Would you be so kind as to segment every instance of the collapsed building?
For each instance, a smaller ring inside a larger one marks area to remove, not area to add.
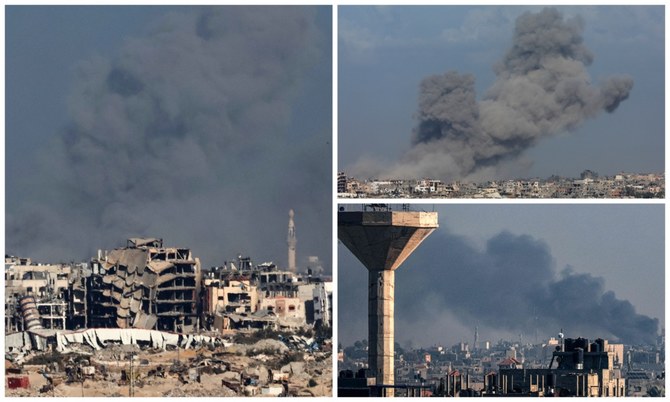
[[[152,329],[177,332],[190,332],[197,328],[200,311],[200,261],[192,255],[190,248],[164,247],[162,239],[150,238],[130,238],[126,247],[98,253],[98,257],[91,262],[93,275],[89,278],[88,294],[89,308],[89,322],[91,327],[100,328],[110,327]]]
[[[254,265],[248,257],[226,265],[226,269],[202,271],[200,262],[188,248],[164,246],[160,238],[130,238],[124,247],[99,252],[89,262],[64,264],[35,264],[29,259],[5,256],[6,303],[5,308],[5,367],[11,370],[7,378],[7,388],[13,396],[52,393],[69,396],[78,381],[91,380],[97,396],[119,396],[126,385],[129,397],[135,395],[135,383],[142,387],[144,396],[215,395],[220,396],[270,394],[301,395],[327,394],[330,387],[328,370],[332,344],[327,331],[310,331],[309,326],[331,325],[332,283],[323,279],[281,270],[272,263]],[[264,334],[236,332],[246,328],[253,330],[263,328],[283,330],[277,339],[262,339]],[[248,346],[245,339],[260,339]],[[191,388],[182,391],[181,384]]]
[[[35,264],[29,259],[7,256],[5,260],[5,277],[6,289],[5,322],[6,334],[36,329],[73,330],[96,328],[146,329],[177,333],[191,333],[202,329],[220,332],[241,329],[296,329],[305,325],[331,327],[332,323],[332,283],[329,278],[312,275],[311,269],[305,274],[282,270],[273,263],[253,264],[250,258],[239,256],[237,260],[203,273],[199,259],[186,247],[165,247],[160,238],[132,238],[127,240],[126,246],[110,250],[100,250],[90,263],[68,264]]]
[[[84,285],[80,273],[86,269],[86,264],[40,264],[34,263],[28,258],[20,258],[12,256],[5,256],[5,327],[7,332],[19,332],[28,329],[28,323],[33,328],[61,329],[70,328],[81,328],[86,326],[85,309],[85,301],[82,297],[81,289]]]

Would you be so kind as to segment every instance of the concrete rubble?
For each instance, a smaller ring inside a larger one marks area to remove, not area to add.
[[[28,333],[27,338],[42,339],[51,351],[41,350],[25,344],[19,349],[6,345],[6,372],[13,385],[25,378],[26,387],[6,388],[6,396],[145,396],[149,397],[212,396],[326,396],[332,393],[332,345],[330,340],[312,341],[319,346],[318,350],[304,342],[292,342],[287,340],[293,335],[282,334],[275,339],[262,339],[250,344],[240,343],[216,334],[188,336],[157,331],[130,329],[91,329],[82,331],[55,331],[48,335]],[[312,337],[294,336],[301,340]]]
[[[160,238],[130,238],[124,247],[99,252],[89,262],[74,264],[36,264],[29,259],[6,256],[5,261],[5,336],[6,396],[104,396],[180,397],[186,396],[332,396],[332,281],[314,274],[310,267],[305,274],[280,270],[273,262],[254,265],[249,257],[242,257],[205,272],[189,248],[164,246]]]

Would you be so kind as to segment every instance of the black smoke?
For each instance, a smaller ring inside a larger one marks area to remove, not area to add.
[[[549,8],[537,13],[527,12],[518,17],[511,47],[500,62],[493,67],[497,78],[480,101],[477,100],[474,76],[453,71],[425,78],[420,84],[416,125],[412,139],[413,147],[390,176],[406,177],[437,176],[446,179],[456,179],[474,175],[487,169],[494,174],[501,161],[514,161],[526,150],[545,138],[575,129],[588,118],[594,118],[603,111],[614,112],[622,101],[627,99],[633,86],[632,77],[622,75],[606,78],[598,85],[593,84],[586,68],[593,60],[593,55],[583,42],[583,21],[579,18],[565,19],[557,9]]]
[[[474,323],[486,328],[512,334],[522,334],[531,339],[536,333],[544,338],[554,335],[562,328],[569,334],[591,338],[600,337],[629,344],[654,343],[658,328],[658,320],[638,313],[629,301],[620,299],[605,287],[603,278],[577,272],[569,267],[558,271],[549,246],[543,241],[529,236],[502,232],[490,238],[483,250],[479,250],[466,239],[440,228],[428,238],[396,273],[396,333],[415,333],[419,327],[422,333],[438,330],[449,336],[449,327],[437,319],[446,312],[467,327],[474,328]],[[366,300],[365,269],[352,259],[340,254],[339,286],[340,292],[340,327],[347,337],[354,327],[365,325],[365,312],[361,312],[356,298]],[[341,245],[343,253],[349,253]]]
[[[322,261],[330,261],[330,111],[324,114],[320,130],[309,132],[288,132],[295,120],[309,118],[314,111],[296,110],[295,104],[303,93],[305,77],[314,76],[318,64],[326,63],[330,78],[330,38],[317,25],[317,7],[259,7],[226,6],[202,8],[176,8],[157,20],[143,36],[128,38],[115,56],[92,58],[80,63],[69,99],[69,122],[42,151],[33,177],[27,178],[27,190],[7,205],[7,252],[44,261],[85,259],[93,256],[97,248],[109,249],[124,244],[127,237],[142,236],[163,237],[167,245],[190,247],[211,266],[241,254],[285,264],[288,211],[294,208],[298,237],[298,256],[319,255]],[[330,100],[330,84],[328,80],[323,96]]]

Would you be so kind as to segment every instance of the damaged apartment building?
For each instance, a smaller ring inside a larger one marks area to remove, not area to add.
[[[289,329],[309,325],[329,327],[332,322],[332,282],[324,278],[312,276],[311,271],[304,275],[290,271],[282,271],[273,263],[263,263],[255,266],[249,258],[238,257],[237,262],[227,262],[221,267],[212,268],[205,276],[203,281],[204,289],[204,316],[207,329],[222,331],[241,329]]]
[[[201,281],[200,260],[194,257],[188,248],[164,247],[162,239],[150,238],[130,238],[125,247],[107,251],[99,251],[97,256],[88,263],[70,264],[34,264],[29,259],[5,256],[5,276],[6,292],[5,315],[6,333],[19,332],[31,329],[41,329],[128,328],[149,329],[185,333],[191,332],[199,328],[199,319],[202,311],[200,299]]]
[[[268,328],[281,329],[295,329],[305,325],[318,326],[330,326],[332,322],[332,281],[313,275],[310,269],[305,275],[290,271],[282,271],[273,263],[254,265],[249,258],[240,257],[235,261],[202,273],[200,261],[187,247],[165,247],[160,238],[130,238],[124,247],[99,252],[89,263],[53,264],[35,264],[28,259],[5,256],[5,279],[6,289],[5,322],[6,334],[36,329],[59,330],[82,330],[86,328],[118,328],[154,330],[177,333],[190,333],[204,329],[222,332],[227,330]]]
[[[199,293],[200,285],[200,261],[186,248],[164,247],[162,239],[150,238],[132,238],[127,240],[127,247],[98,253],[98,257],[91,262],[93,274],[89,279],[88,291],[90,326],[97,328],[130,328],[153,329],[183,333],[191,332],[198,327],[198,321],[200,313]]]
[[[40,264],[34,263],[28,258],[20,258],[12,256],[5,256],[5,327],[7,332],[20,332],[30,328],[64,329],[69,328],[82,328],[86,326],[86,301],[83,276],[87,268],[85,264]]]

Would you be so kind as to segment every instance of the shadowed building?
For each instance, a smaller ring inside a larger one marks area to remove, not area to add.
[[[624,397],[626,388],[625,381],[620,370],[615,363],[615,349],[611,348],[607,340],[597,339],[592,343],[583,338],[572,339],[567,337],[564,343],[556,347],[548,369],[528,369],[517,367],[500,368],[497,383],[491,382],[487,384],[487,395],[520,396],[560,396],[583,397]]]

